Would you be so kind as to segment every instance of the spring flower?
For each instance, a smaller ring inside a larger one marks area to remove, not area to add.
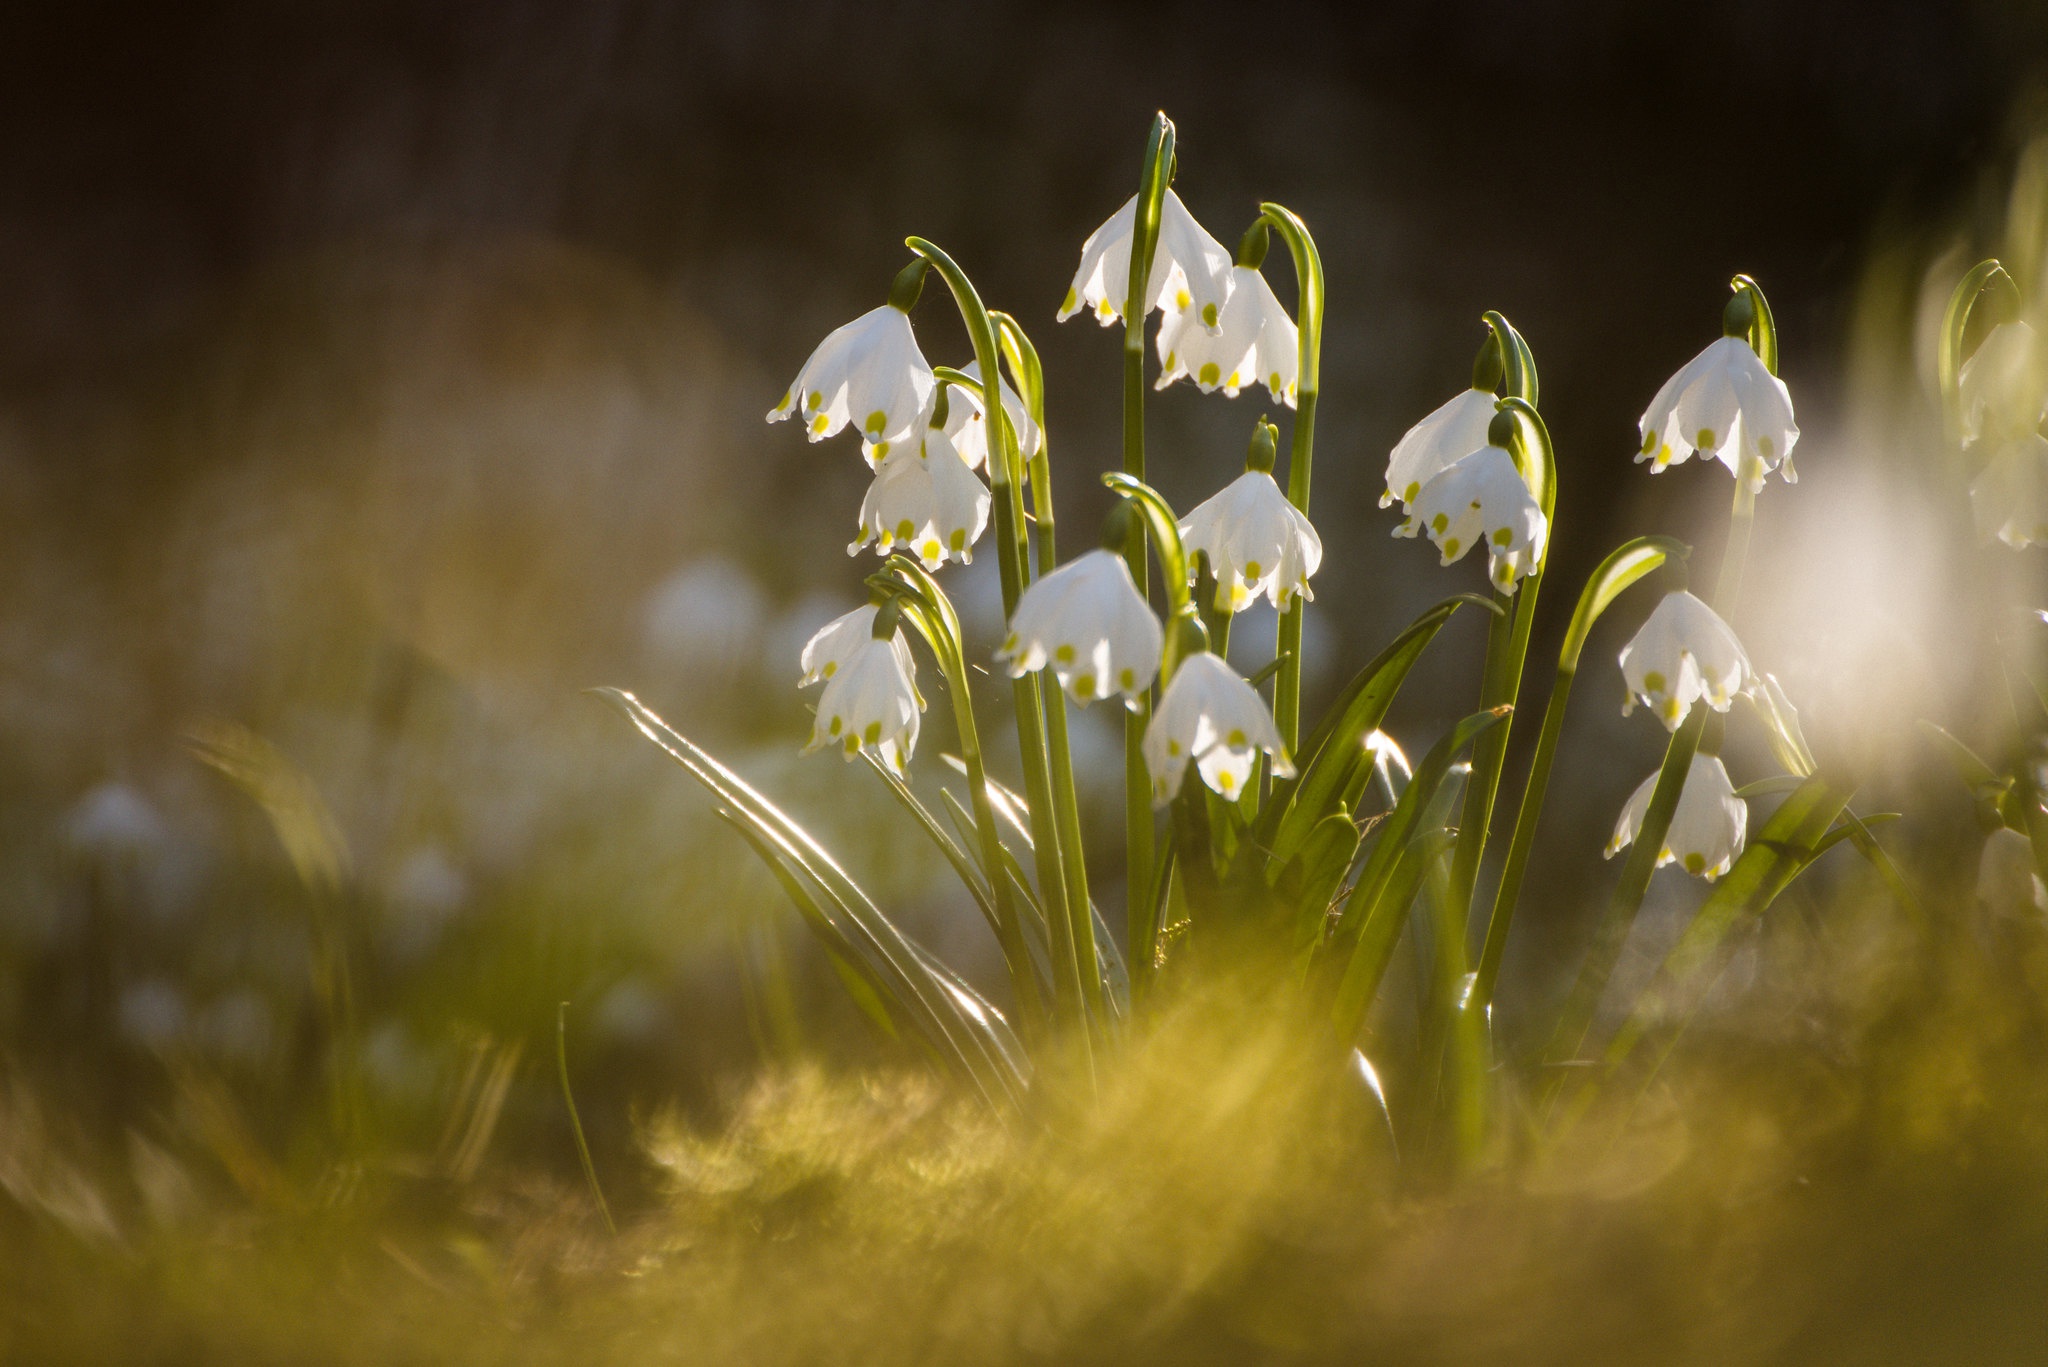
[[[1268,470],[1253,468],[1191,511],[1178,526],[1188,556],[1205,551],[1217,580],[1215,607],[1238,613],[1263,596],[1279,611],[1286,611],[1295,595],[1313,600],[1307,581],[1318,569],[1323,553],[1320,538],[1306,516],[1290,504]]]
[[[1061,685],[1081,706],[1117,692],[1134,699],[1149,688],[1158,670],[1163,644],[1162,627],[1137,589],[1122,554],[1101,547],[1088,552],[1045,575],[1025,589],[1010,620],[1010,633],[994,657],[1014,677],[1051,665]]]
[[[868,603],[837,618],[817,630],[802,649],[800,663],[803,673],[799,687],[833,679],[853,655],[864,649],[871,638],[878,607]],[[914,667],[908,644],[899,629],[890,639],[907,675],[914,679]]]
[[[1202,228],[1170,188],[1164,194],[1156,249],[1145,295],[1145,312],[1160,306],[1163,296],[1171,308],[1193,312],[1207,330],[1219,329],[1222,309],[1235,287],[1232,254]],[[1076,274],[1057,317],[1063,321],[1088,306],[1103,326],[1122,319],[1129,293],[1129,269],[1137,199],[1135,195],[1086,239]]]
[[[1721,760],[1714,755],[1695,754],[1655,868],[1677,860],[1688,873],[1714,881],[1739,857],[1746,843],[1747,803],[1737,796]],[[1658,776],[1654,773],[1637,788],[1624,807],[1604,855],[1610,858],[1635,841],[1649,807]]]
[[[1230,269],[1235,282],[1222,308],[1214,331],[1198,325],[1197,314],[1190,308],[1168,307],[1156,341],[1162,369],[1154,388],[1163,389],[1181,377],[1191,378],[1205,394],[1220,387],[1228,397],[1236,397],[1243,385],[1264,383],[1275,401],[1294,407],[1297,401],[1298,330],[1259,270],[1238,264]]]
[[[2048,543],[2048,441],[2037,434],[2030,434],[2000,446],[1970,485],[1970,500],[1977,531],[1986,541],[1995,537],[2017,551],[2035,543]]]
[[[973,393],[950,385],[947,389],[947,411],[943,422],[934,421],[970,468],[983,469],[988,451],[987,427],[981,398]],[[1002,401],[1023,458],[1028,460],[1042,448],[1044,439],[1019,396],[1006,380],[999,379]],[[978,361],[971,361],[961,368],[962,372],[978,380],[980,376]]]
[[[1387,470],[1387,488],[1380,500],[1380,507],[1390,506],[1397,498],[1404,504],[1404,513],[1410,512],[1423,484],[1457,461],[1488,445],[1488,431],[1498,405],[1493,392],[1473,387],[1452,398],[1409,429],[1390,454]]]
[[[838,662],[819,699],[812,735],[803,752],[808,754],[830,744],[838,744],[849,761],[863,749],[872,750],[892,771],[903,775],[917,739],[921,707],[907,650],[899,650],[901,632],[891,628],[887,641],[871,635],[864,641],[855,641]]]
[[[1227,799],[1238,799],[1250,777],[1257,752],[1268,753],[1275,777],[1290,776],[1294,770],[1270,713],[1255,689],[1219,656],[1200,649],[1185,657],[1169,682],[1142,742],[1145,760],[1154,780],[1154,805],[1165,805],[1179,789],[1192,758],[1204,783]]]
[[[2031,842],[2025,834],[2002,826],[1987,837],[1981,853],[1976,890],[1977,899],[1998,917],[2040,921],[2048,915],[2048,888],[2036,871]]]
[[[990,491],[961,458],[941,430],[929,429],[916,447],[900,446],[882,460],[860,510],[859,538],[847,547],[851,556],[873,541],[878,554],[886,554],[900,543],[934,572],[950,558],[971,563],[971,549],[987,525],[991,503]]]
[[[1629,693],[1622,712],[1629,715],[1639,698],[1674,732],[1697,700],[1704,700],[1713,710],[1727,712],[1735,696],[1748,692],[1756,680],[1743,648],[1730,628],[1705,602],[1686,591],[1669,592],[1618,656]]]
[[[2048,409],[2044,402],[2044,389],[2048,389],[2036,333],[2025,322],[2009,322],[1994,326],[1958,373],[1960,436],[1967,442],[1986,437],[2004,438],[2032,433]]]
[[[815,350],[767,420],[777,422],[801,410],[809,439],[814,442],[834,434],[854,422],[873,449],[870,460],[880,461],[894,444],[906,441],[922,431],[933,403],[936,380],[915,339],[907,312],[890,302],[833,331]]]
[[[1722,336],[1683,367],[1662,385],[1638,424],[1642,443],[1636,462],[1650,461],[1655,474],[1670,464],[1685,462],[1695,451],[1715,456],[1739,477],[1746,477],[1759,489],[1770,470],[1779,469],[1788,484],[1798,480],[1789,457],[1799,435],[1787,386],[1767,369],[1743,336]]]
[[[1419,490],[1405,521],[1392,534],[1410,538],[1425,530],[1441,552],[1441,565],[1451,565],[1475,545],[1484,544],[1489,554],[1491,580],[1502,593],[1512,592],[1520,578],[1540,567],[1547,542],[1547,519],[1507,450],[1489,444],[1461,458],[1431,477]]]

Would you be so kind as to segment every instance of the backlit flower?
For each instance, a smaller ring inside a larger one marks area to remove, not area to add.
[[[1501,592],[1511,592],[1520,578],[1540,567],[1547,542],[1547,519],[1507,450],[1491,445],[1481,447],[1432,476],[1419,490],[1395,536],[1411,538],[1424,531],[1440,550],[1442,565],[1450,565],[1476,545],[1484,545],[1489,555],[1490,578]]]
[[[1977,531],[1984,539],[1996,538],[2015,550],[2036,543],[2048,543],[2048,440],[2032,433],[2001,445],[1969,487],[1970,500]]]
[[[1164,194],[1156,249],[1145,295],[1146,313],[1165,302],[1171,308],[1192,312],[1205,328],[1219,328],[1222,310],[1235,286],[1232,255],[1199,225],[1170,188]],[[1137,199],[1135,195],[1086,239],[1076,274],[1058,315],[1061,322],[1087,306],[1104,327],[1122,318],[1127,304],[1132,237]]]
[[[991,505],[991,493],[938,430],[928,430],[916,447],[902,445],[882,460],[860,510],[860,537],[847,547],[851,556],[873,541],[878,554],[887,554],[899,544],[936,572],[949,558],[970,564],[973,545],[985,529]]]
[[[1135,699],[1150,687],[1159,667],[1163,642],[1162,627],[1136,587],[1123,556],[1100,547],[1079,556],[1032,583],[1021,596],[1011,618],[1009,635],[994,656],[1013,677],[1051,665],[1061,685],[1082,705],[1118,692]]]
[[[1716,711],[1728,711],[1734,697],[1750,690],[1756,679],[1741,645],[1729,626],[1703,601],[1686,591],[1668,593],[1620,654],[1619,661],[1628,690],[1622,714],[1630,713],[1638,700],[1650,708],[1669,729],[1675,732],[1695,701],[1704,701]]]
[[[2008,322],[1994,326],[1958,373],[1960,435],[1965,442],[1987,437],[1997,439],[2031,435],[2042,420],[2048,383],[2037,335],[2025,322]]]
[[[2048,915],[2048,888],[2037,873],[2030,840],[2021,832],[2001,827],[1986,838],[1980,857],[1976,893],[1977,899],[1998,917],[2039,921]]]
[[[1205,394],[1220,388],[1229,397],[1236,397],[1243,385],[1264,383],[1275,401],[1295,407],[1298,358],[1298,330],[1259,270],[1240,265],[1230,268],[1236,282],[1221,310],[1215,331],[1202,326],[1193,308],[1168,307],[1156,341],[1162,369],[1154,388],[1163,389],[1181,377],[1191,378]]]
[[[1249,469],[1229,485],[1191,511],[1178,526],[1188,556],[1205,551],[1217,580],[1216,606],[1234,612],[1244,610],[1263,594],[1279,610],[1285,611],[1295,595],[1313,600],[1307,581],[1318,569],[1322,556],[1321,540],[1306,516],[1293,507],[1267,470]]]
[[[1491,392],[1474,388],[1461,392],[1410,428],[1390,454],[1387,470],[1387,488],[1380,498],[1380,507],[1388,507],[1398,498],[1404,505],[1404,512],[1410,512],[1423,484],[1449,466],[1488,445],[1488,430],[1497,410],[1497,400]]]
[[[1747,803],[1737,795],[1719,757],[1695,753],[1655,868],[1676,861],[1689,873],[1714,882],[1740,855],[1746,843]],[[1650,804],[1658,776],[1654,773],[1637,788],[1624,807],[1604,855],[1610,858],[1636,840]]]
[[[896,649],[899,632],[888,641],[875,639],[871,634],[865,643],[857,643],[842,659],[820,695],[812,735],[803,752],[807,754],[829,745],[837,745],[849,761],[864,748],[873,752],[896,773],[903,773],[916,743],[921,705],[907,653]]]
[[[833,620],[813,634],[802,650],[799,662],[803,672],[799,687],[833,679],[851,657],[865,649],[872,636],[877,605],[866,604]],[[908,644],[899,629],[890,639],[907,675],[914,679],[914,667]]]
[[[1187,656],[1172,675],[1141,745],[1153,781],[1155,805],[1165,805],[1179,789],[1191,758],[1205,784],[1232,801],[1241,795],[1259,751],[1269,755],[1275,777],[1291,776],[1294,770],[1271,714],[1255,689],[1223,659],[1203,649]]]
[[[956,386],[947,386],[947,412],[943,422],[937,424],[969,467],[979,469],[984,468],[988,447],[987,427],[981,397]],[[1043,447],[1043,436],[1031,418],[1022,400],[1006,380],[998,380],[1003,403],[1021,454],[1027,461]],[[960,369],[975,380],[980,378],[978,361],[970,361]]]
[[[1695,451],[1715,456],[1734,473],[1760,488],[1766,473],[1779,468],[1788,484],[1798,479],[1789,458],[1799,435],[1787,386],[1768,370],[1744,337],[1723,335],[1664,383],[1639,421],[1640,448],[1636,462],[1650,461],[1653,474],[1688,459]]]
[[[893,304],[886,304],[835,330],[817,347],[777,406],[767,416],[771,423],[801,413],[809,440],[819,441],[854,423],[872,448],[871,460],[880,461],[892,446],[921,433],[931,408],[937,381],[918,347],[907,314]]]

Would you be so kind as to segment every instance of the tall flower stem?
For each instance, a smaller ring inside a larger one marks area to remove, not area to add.
[[[1066,703],[1053,670],[1040,670],[1038,680],[1046,722],[1052,796],[1080,996],[1091,1019],[1101,1026],[1110,1019],[1103,978],[1098,966],[1097,947],[1071,757]],[[1041,440],[1029,457],[1028,468],[1031,487],[1037,573],[1041,577],[1057,565],[1054,511],[1042,368],[1035,348],[1013,316],[996,310],[992,315],[1003,351]]]
[[[1013,702],[1032,830],[1034,862],[1055,954],[1066,961],[1055,964],[1055,1008],[1063,1024],[1073,1027],[1085,1026],[1053,797],[1041,696],[1036,679],[1013,680]],[[984,400],[996,541],[1006,620],[1030,578],[1022,488],[1022,462],[997,383]],[[929,241],[913,236],[905,244],[938,271],[949,287],[972,343],[982,377],[1001,375],[1001,354],[995,325],[971,282],[950,256]],[[1000,886],[1004,880],[1002,864],[989,868],[990,883]],[[1086,1029],[1079,1029],[1079,1044],[1086,1049]]]
[[[1148,138],[1134,212],[1131,256],[1123,321],[1123,473],[1142,482],[1146,473],[1144,434],[1145,361],[1144,354],[1149,279],[1157,244],[1163,202],[1172,176],[1175,153],[1175,128],[1164,112],[1156,114]],[[1125,792],[1127,916],[1133,986],[1152,969],[1149,960],[1136,953],[1140,941],[1150,941],[1154,839],[1150,776],[1141,747],[1151,712],[1150,698],[1140,697],[1125,712]],[[1141,538],[1126,550],[1127,561],[1140,594],[1146,594],[1148,578],[1145,546]]]
[[[1305,517],[1309,510],[1315,420],[1319,393],[1320,346],[1324,303],[1324,277],[1318,250],[1301,217],[1283,206],[1270,202],[1261,204],[1262,218],[1287,242],[1298,282],[1297,322],[1298,332],[1297,403],[1290,441],[1288,498]],[[1281,661],[1275,685],[1273,708],[1276,725],[1290,754],[1299,740],[1302,643],[1306,599],[1297,595],[1278,623],[1276,653]]]

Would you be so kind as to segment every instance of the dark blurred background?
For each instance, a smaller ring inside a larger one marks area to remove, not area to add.
[[[980,930],[859,769],[794,757],[809,722],[793,683],[802,639],[861,595],[844,547],[866,478],[850,438],[815,446],[760,419],[822,335],[882,299],[911,231],[935,239],[1032,332],[1044,359],[1067,546],[1089,544],[1120,421],[1115,333],[1052,320],[1086,234],[1131,192],[1151,111],[1178,121],[1182,199],[1228,245],[1267,198],[1303,213],[1322,245],[1329,299],[1314,512],[1329,552],[1311,619],[1311,695],[1366,659],[1416,608],[1480,577],[1442,570],[1376,506],[1386,451],[1407,426],[1464,385],[1484,308],[1505,310],[1535,347],[1564,472],[1554,582],[1572,585],[1623,534],[1716,525],[1728,484],[1688,466],[1653,482],[1631,471],[1635,419],[1660,380],[1715,336],[1727,277],[1746,270],[1770,291],[1802,426],[1803,497],[1823,498],[1853,305],[1876,244],[1936,240],[2008,150],[2048,46],[2048,10],[1990,3],[1455,3],[1316,7],[577,3],[17,5],[0,14],[0,1044],[112,1123],[165,1103],[165,1057],[224,1076],[275,1129],[318,1092],[320,919],[255,804],[192,757],[193,727],[231,721],[270,741],[330,808],[346,869],[340,909],[367,1085],[404,1142],[429,1143],[481,1057],[501,1058],[537,1133],[562,1140],[548,1069],[555,1003],[565,999],[594,1129],[618,1142],[630,1100],[698,1102],[775,1042],[744,983],[788,984],[813,1043],[867,1047],[766,880],[686,782],[580,688],[624,685],[852,847],[855,868],[947,955],[988,968]],[[1604,677],[1583,722],[1613,773],[1565,781],[1551,811],[1574,840],[1535,885],[1556,918],[1596,879],[1608,822],[1662,743],[1653,726],[1620,724]],[[1151,401],[1154,482],[1185,508],[1235,473],[1262,391],[1232,402],[1177,389]],[[1478,629],[1461,622],[1391,727],[1412,749],[1468,705]],[[1097,708],[1078,734],[1102,810],[1115,810],[1114,720]],[[987,559],[946,576],[987,640],[998,604]],[[934,363],[968,354],[941,296],[929,291],[917,324]],[[1116,849],[1103,840],[1095,876],[1115,922]],[[948,743],[933,712],[921,762]]]

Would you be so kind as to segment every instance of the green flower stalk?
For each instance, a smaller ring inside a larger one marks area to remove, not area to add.
[[[1280,204],[1261,204],[1262,219],[1286,242],[1295,268],[1298,286],[1296,408],[1289,445],[1288,500],[1305,518],[1309,512],[1315,423],[1320,386],[1320,347],[1325,298],[1323,269],[1316,244],[1300,217]],[[1300,720],[1301,653],[1306,600],[1296,597],[1281,617],[1277,628],[1276,657],[1281,661],[1274,691],[1274,718],[1283,741],[1290,750],[1298,743]]]

